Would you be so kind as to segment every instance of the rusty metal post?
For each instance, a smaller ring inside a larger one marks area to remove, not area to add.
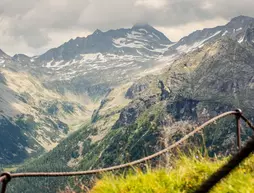
[[[237,114],[236,115],[236,119],[237,133],[237,145],[239,151],[241,148],[241,128],[240,121],[242,113],[241,109],[236,109]]]
[[[5,193],[6,191],[7,186],[7,182],[5,180],[2,184],[2,186],[1,193]]]
[[[1,177],[3,178],[1,178],[2,184],[1,193],[5,193],[7,188],[7,186],[11,179],[11,177],[10,173],[5,172],[7,173],[2,173],[0,176]]]
[[[237,144],[239,151],[241,148],[241,131],[240,120],[240,116],[238,115],[236,115],[236,119],[237,131]]]

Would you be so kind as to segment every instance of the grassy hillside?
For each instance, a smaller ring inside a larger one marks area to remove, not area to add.
[[[148,172],[144,173],[137,169],[135,173],[132,172],[126,175],[115,176],[110,174],[106,175],[100,180],[97,181],[96,184],[91,191],[91,193],[181,193],[191,193],[209,176],[229,159],[217,160],[210,160],[212,159],[194,157],[190,158],[184,156],[178,160],[171,169],[164,169],[148,170]],[[226,178],[213,189],[211,193],[253,193],[254,187],[254,156],[251,156]]]

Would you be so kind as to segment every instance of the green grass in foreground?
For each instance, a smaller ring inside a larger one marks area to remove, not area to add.
[[[189,158],[183,155],[176,163],[174,168],[170,170],[168,169],[159,169],[151,170],[146,173],[136,171],[135,174],[130,174],[118,176],[111,174],[106,175],[102,179],[97,181],[90,193],[192,193],[199,185],[228,160],[228,159],[213,161],[207,158],[196,159],[195,157]],[[244,162],[233,172],[225,179],[216,186],[211,192],[216,193],[254,193],[254,157],[253,155]]]

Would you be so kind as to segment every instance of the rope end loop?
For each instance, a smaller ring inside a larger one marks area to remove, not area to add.
[[[5,178],[3,182],[6,183],[10,182],[11,180],[11,174],[8,172],[3,172],[5,173],[1,173],[0,177],[5,176]]]

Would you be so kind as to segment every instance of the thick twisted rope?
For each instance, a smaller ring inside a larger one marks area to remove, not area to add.
[[[175,143],[164,149],[156,153],[138,160],[124,164],[119,165],[105,168],[91,170],[75,172],[42,172],[20,173],[15,173],[11,174],[9,173],[5,173],[1,174],[0,178],[0,182],[3,182],[2,191],[0,192],[4,193],[8,182],[13,178],[36,177],[50,177],[71,176],[88,175],[117,170],[129,167],[145,162],[161,155],[178,146],[208,125],[222,118],[230,115],[234,115],[239,117],[243,119],[254,132],[254,127],[251,123],[247,118],[243,116],[241,110],[237,110],[235,111],[230,111],[217,116],[211,119],[195,129],[184,137]],[[247,144],[240,152],[229,161],[229,163],[224,166],[214,174],[203,184],[201,186],[195,193],[203,193],[207,192],[223,178],[226,176],[246,158],[253,151],[254,147],[254,139],[247,143]]]
[[[156,153],[138,160],[131,162],[115,166],[99,169],[89,170],[85,171],[69,172],[41,172],[21,173],[14,173],[10,174],[12,179],[13,178],[36,177],[50,177],[67,176],[71,176],[88,175],[117,170],[133,166],[147,161],[157,157],[163,154],[176,147],[185,141],[208,125],[224,117],[231,115],[236,115],[240,113],[237,111],[229,111],[215,117],[206,122],[185,136],[175,143],[164,149]]]

